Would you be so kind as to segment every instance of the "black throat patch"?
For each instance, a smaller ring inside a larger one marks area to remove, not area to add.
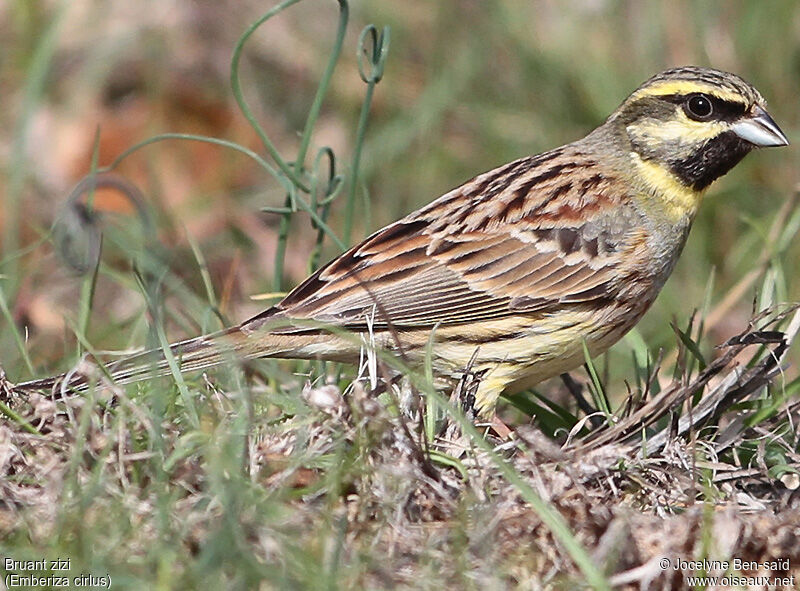
[[[672,160],[668,162],[671,171],[682,181],[696,190],[703,190],[715,180],[726,173],[737,164],[755,147],[731,131],[727,131],[708,141],[685,158]]]

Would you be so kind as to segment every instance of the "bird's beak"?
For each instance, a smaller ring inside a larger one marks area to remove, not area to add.
[[[733,124],[731,130],[739,137],[759,147],[785,146],[789,144],[788,139],[764,108],[756,104],[751,110],[750,114]]]

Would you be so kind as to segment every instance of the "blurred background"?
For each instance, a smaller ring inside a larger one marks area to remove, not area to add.
[[[794,0],[697,2],[462,0],[354,1],[343,50],[313,136],[308,165],[322,145],[336,153],[338,172],[349,173],[359,113],[367,87],[357,74],[356,51],[360,31],[367,23],[391,27],[391,45],[384,76],[374,92],[358,187],[354,240],[400,217],[481,172],[508,161],[577,139],[599,124],[640,83],[663,68],[690,63],[739,73],[764,93],[772,115],[795,145],[753,154],[711,189],[674,275],[636,333],[613,350],[620,360],[645,342],[651,352],[675,346],[671,320],[684,327],[695,308],[716,312],[703,343],[704,351],[744,328],[755,304],[798,299],[798,245],[792,242],[800,91],[800,5]],[[273,291],[273,269],[281,217],[260,208],[282,206],[285,196],[279,185],[249,159],[229,149],[197,142],[167,141],[149,145],[127,157],[115,170],[139,186],[155,228],[148,234],[135,208],[118,190],[98,190],[92,205],[102,214],[103,250],[91,306],[84,312],[87,280],[66,265],[49,233],[75,184],[96,165],[102,167],[136,143],[164,132],[194,133],[229,140],[263,153],[259,140],[239,111],[230,90],[230,58],[239,35],[273,3],[247,0],[70,0],[6,0],[0,3],[0,289],[4,308],[0,324],[0,364],[12,380],[31,378],[10,322],[19,328],[36,374],[67,368],[75,361],[75,326],[84,318],[88,340],[99,349],[115,349],[145,344],[147,309],[131,269],[132,255],[158,257],[169,271],[163,282],[167,331],[172,339],[220,328],[200,273],[204,259],[222,318],[239,322],[270,303],[250,296]],[[245,48],[241,71],[243,91],[265,131],[290,162],[336,34],[337,3],[304,0],[258,29]],[[290,288],[306,276],[317,233],[303,213],[292,216],[283,285]],[[343,228],[344,192],[333,202],[329,223],[340,236]],[[339,250],[327,239],[321,259],[328,260]]]

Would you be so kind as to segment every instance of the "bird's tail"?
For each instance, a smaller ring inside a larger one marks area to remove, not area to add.
[[[214,333],[178,342],[170,345],[168,355],[163,349],[153,349],[134,354],[107,365],[108,374],[113,382],[119,384],[127,384],[154,377],[169,375],[171,371],[171,357],[181,372],[196,371],[216,366],[236,360],[245,360],[260,357],[278,357],[289,356],[296,343],[282,335],[274,335],[262,332],[258,334],[251,333],[237,326]],[[92,380],[87,375],[74,371],[67,373],[17,384],[13,388],[19,392],[39,390],[51,390],[58,385],[80,391],[86,389]]]

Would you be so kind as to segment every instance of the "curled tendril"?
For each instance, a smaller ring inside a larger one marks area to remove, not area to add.
[[[390,42],[389,27],[384,27],[380,34],[375,26],[371,24],[363,29],[359,37],[357,56],[359,73],[362,79],[367,85],[364,102],[362,106],[358,124],[349,185],[349,189],[345,206],[344,243],[350,244],[352,229],[352,222],[355,210],[355,199],[361,155],[367,124],[367,120],[374,90],[383,75]],[[365,60],[369,60],[369,72],[365,65]]]
[[[312,173],[311,208],[316,211],[324,222],[327,218],[327,210],[332,201],[338,196],[339,191],[343,184],[344,176],[336,174],[336,162],[335,155],[330,147],[325,146],[318,151],[314,161]],[[327,159],[327,179],[324,186],[320,192],[319,185],[321,176],[322,158]],[[318,225],[312,216],[311,221],[312,227],[317,229]],[[321,192],[322,198],[318,198]]]
[[[154,225],[145,204],[145,200],[141,191],[132,183],[118,174],[106,172],[85,176],[73,189],[57,215],[53,227],[53,239],[56,251],[61,258],[72,270],[81,275],[88,273],[99,264],[102,241],[102,231],[100,227],[100,216],[81,200],[82,196],[100,188],[112,188],[122,193],[134,207],[147,235],[154,235]]]
[[[314,160],[312,174],[311,200],[309,213],[314,212],[311,218],[312,227],[318,231],[314,249],[309,261],[310,272],[315,271],[318,267],[324,239],[326,234],[324,225],[327,221],[332,201],[336,198],[343,184],[343,175],[336,175],[336,162],[334,152],[327,146],[319,150]],[[322,170],[323,159],[327,160],[327,178],[322,192],[322,198],[318,199],[320,180],[324,178]]]
[[[358,63],[358,68],[361,79],[366,83],[377,84],[383,77],[385,65],[390,43],[389,27],[386,25],[380,33],[373,24],[369,24],[362,31],[359,37],[357,53]],[[369,70],[366,69],[365,60],[368,60]]]

